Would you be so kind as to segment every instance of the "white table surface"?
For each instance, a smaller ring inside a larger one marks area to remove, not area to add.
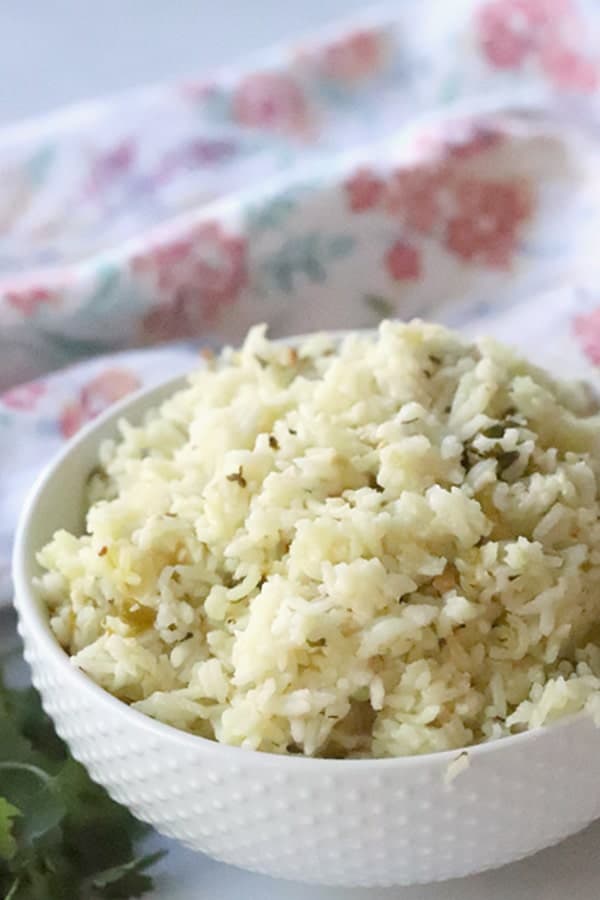
[[[60,106],[183,75],[202,74],[215,67],[236,61],[274,43],[296,38],[369,6],[364,0],[217,0],[25,0],[1,0],[0,9],[0,125],[41,114]],[[397,0],[401,2],[419,2],[415,0]]]

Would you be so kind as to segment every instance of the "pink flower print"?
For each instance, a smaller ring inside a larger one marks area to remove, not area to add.
[[[60,428],[62,436],[68,438],[77,432],[82,425],[94,418],[115,402],[119,400],[140,386],[140,381],[134,373],[126,369],[113,368],[103,371],[82,388],[76,401],[65,406],[60,414]]]
[[[588,359],[595,365],[600,365],[600,307],[587,314],[583,314],[576,317],[573,322],[573,331],[578,338],[584,352]]]
[[[420,255],[418,249],[406,241],[402,240],[397,240],[387,251],[384,258],[384,264],[387,271],[392,278],[396,281],[406,281],[415,280],[419,278],[421,274],[421,264]]]
[[[385,187],[383,180],[376,175],[368,168],[360,168],[345,182],[344,186],[348,200],[350,209],[354,212],[362,212],[367,211],[376,207],[383,195]]]
[[[200,167],[214,165],[230,159],[235,156],[238,151],[238,144],[230,139],[195,139],[180,145],[168,151],[160,162],[154,174],[155,180],[159,183],[163,183],[171,179],[180,172],[188,172]]]
[[[455,119],[433,129],[420,132],[414,142],[415,155],[420,161],[419,166],[422,170],[427,166],[429,170],[434,169],[447,177],[457,170],[460,163],[495,148],[505,140],[505,135],[500,128],[477,117],[478,118]]]
[[[516,248],[519,226],[529,217],[531,210],[530,193],[522,182],[487,182],[474,179],[465,179],[457,183],[455,196],[457,207],[455,214],[448,220],[445,230],[445,245],[449,251],[466,261],[475,261],[496,267],[506,267]]]
[[[31,411],[35,409],[38,401],[46,392],[46,387],[44,383],[40,382],[29,382],[29,383],[12,388],[0,394],[0,401],[6,406],[14,410],[23,411]]]
[[[285,73],[277,72],[258,72],[248,76],[240,82],[233,96],[233,118],[241,125],[248,127],[282,132],[297,135],[306,135],[309,129],[310,119],[309,105],[303,90],[295,80]]]
[[[79,403],[73,403],[65,406],[61,412],[59,420],[60,434],[67,439],[73,436],[86,421],[83,412]]]
[[[551,80],[557,87],[567,90],[572,90],[584,93],[593,93],[598,87],[600,79],[598,67],[577,53],[558,42],[548,42],[541,50],[540,59],[542,68]]]
[[[155,248],[135,258],[133,264],[134,271],[144,280],[149,280],[156,293],[162,296],[161,302],[148,313],[144,320],[143,327],[145,337],[158,340],[199,335],[205,327],[217,319],[221,308],[235,303],[247,282],[246,243],[241,237],[225,233],[217,222],[199,225],[188,237]]]
[[[125,140],[110,149],[98,155],[91,165],[86,186],[86,192],[92,194],[106,189],[111,183],[129,173],[135,161],[137,150],[136,144],[131,140]]]
[[[477,24],[482,50],[488,61],[497,68],[506,69],[518,68],[533,48],[533,40],[531,32],[531,23],[528,15],[518,8],[518,4],[512,0],[499,0],[483,6],[480,11]]]
[[[386,35],[381,31],[363,29],[355,32],[325,47],[320,54],[319,67],[322,74],[329,79],[348,84],[359,82],[372,77],[380,72],[385,62],[387,54],[387,42]]]
[[[502,143],[503,137],[499,131],[485,126],[475,126],[468,135],[461,140],[445,144],[444,152],[452,159],[457,160],[466,160],[495,148]]]
[[[517,68],[547,40],[553,35],[563,30],[565,18],[569,17],[571,10],[570,0],[495,0],[482,6],[479,14],[477,26],[483,53],[491,64],[498,68]]]
[[[416,165],[411,167],[401,168],[393,172],[386,186],[383,204],[385,209],[394,216],[400,219],[409,228],[423,234],[431,234],[439,221],[443,210],[443,202],[451,177],[451,171],[445,166],[436,166]]]
[[[56,291],[45,287],[37,286],[20,289],[8,290],[5,295],[7,304],[27,318],[34,316],[40,308],[49,305],[58,306],[60,302],[60,294]]]
[[[566,42],[578,23],[572,3],[568,0],[495,0],[483,6],[478,17],[477,27],[482,50],[488,61],[497,68],[519,68],[527,59],[535,59],[553,84],[560,89],[590,92],[596,89],[600,78],[597,65],[583,56]]]

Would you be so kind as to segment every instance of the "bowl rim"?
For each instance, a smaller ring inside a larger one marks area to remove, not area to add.
[[[78,453],[80,446],[110,423],[116,429],[119,421],[132,410],[134,419],[138,404],[151,409],[152,396],[157,395],[157,405],[180,385],[184,385],[189,375],[201,367],[201,359],[198,366],[190,368],[189,372],[169,377],[151,386],[143,387],[114,404],[78,431],[52,458],[39,474],[28,493],[19,517],[12,556],[12,574],[14,586],[13,606],[16,610],[20,626],[25,626],[42,657],[47,656],[64,677],[66,684],[70,679],[88,696],[91,703],[100,704],[108,714],[116,714],[130,720],[130,725],[150,732],[156,739],[174,742],[185,748],[210,754],[217,752],[234,762],[267,765],[303,766],[320,767],[329,771],[354,768],[408,769],[433,763],[445,767],[466,754],[470,763],[476,756],[482,756],[537,741],[550,732],[586,720],[593,722],[592,716],[583,710],[563,716],[548,724],[532,728],[519,733],[447,750],[393,757],[369,757],[354,759],[331,759],[293,754],[280,754],[232,745],[202,737],[155,719],[133,708],[104,689],[73,664],[52,633],[45,612],[27,575],[27,563],[36,549],[30,548],[29,531],[38,503],[57,471],[69,457]],[[311,334],[280,339],[276,342],[300,342]],[[372,333],[375,329],[355,329],[350,333]],[[351,332],[326,332],[336,338]]]

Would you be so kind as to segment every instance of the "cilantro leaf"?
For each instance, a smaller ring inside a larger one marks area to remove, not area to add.
[[[92,781],[83,767],[73,759],[68,759],[57,779],[57,785],[61,796],[67,807],[67,815],[63,827],[64,840],[71,856],[78,859],[78,867],[84,876],[127,863],[134,856],[134,841],[148,831],[148,827],[137,821],[127,809],[115,803],[103,789]]]
[[[135,852],[137,843],[149,828],[137,821],[129,811],[112,800],[104,789],[91,780],[84,767],[72,758],[66,746],[57,735],[34,689],[17,690],[7,685],[0,668],[0,900],[97,900],[101,897],[124,900],[141,896],[152,889],[152,879],[146,872],[163,854],[140,856]]]
[[[126,898],[142,896],[151,886],[151,880],[144,872],[158,861],[165,856],[165,851],[159,851],[130,861],[97,874],[93,879],[92,886],[106,898]]]
[[[22,812],[22,819],[19,825],[18,837],[21,844],[26,845],[41,837],[60,823],[65,814],[65,808],[51,776],[38,766],[18,761],[5,761],[0,764],[0,793]]]
[[[0,742],[0,762],[13,760],[17,759],[21,761],[30,762],[37,762],[36,755],[29,740],[19,731],[15,723],[10,717],[10,711],[4,712],[0,698],[0,721],[2,724],[2,739]]]
[[[33,687],[11,691],[8,700],[13,721],[21,734],[35,747],[43,749],[43,757],[49,766],[54,760],[63,760],[65,753],[64,744],[55,732],[52,722],[44,712],[39,695]]]
[[[17,844],[13,834],[13,820],[21,814],[19,809],[8,802],[4,797],[0,796],[0,859],[9,860],[15,855],[17,848]]]

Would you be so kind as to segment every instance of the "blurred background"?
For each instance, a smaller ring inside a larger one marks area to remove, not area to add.
[[[293,39],[315,28],[369,6],[365,0],[305,0],[295,3],[284,0],[139,0],[106,0],[92,4],[77,0],[5,0],[0,5],[0,33],[2,40],[0,103],[0,125],[41,114],[64,105],[188,74],[201,74],[215,67],[232,62],[281,40]]]

